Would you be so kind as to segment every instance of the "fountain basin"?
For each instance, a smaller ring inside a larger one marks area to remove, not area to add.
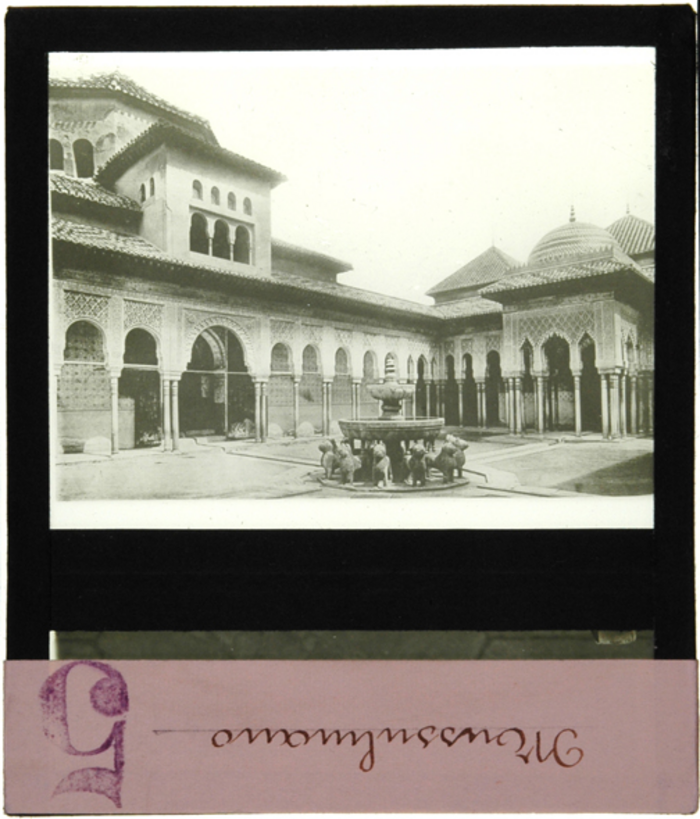
[[[437,437],[444,426],[444,419],[428,417],[407,419],[402,417],[389,419],[373,417],[337,421],[345,437],[351,440],[374,441],[386,441],[390,440],[405,441],[414,441]]]

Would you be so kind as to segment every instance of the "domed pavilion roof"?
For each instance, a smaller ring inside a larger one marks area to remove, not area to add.
[[[569,222],[547,233],[535,246],[528,259],[528,266],[547,264],[559,260],[572,259],[577,256],[585,255],[608,248],[623,252],[618,242],[612,234],[600,227],[587,223],[576,221],[573,206]]]

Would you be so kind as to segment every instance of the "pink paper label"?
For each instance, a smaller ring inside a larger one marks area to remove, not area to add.
[[[696,662],[690,661],[416,662],[412,661],[38,662],[5,663],[5,809],[10,813],[404,812],[692,812],[697,806],[696,717]]]

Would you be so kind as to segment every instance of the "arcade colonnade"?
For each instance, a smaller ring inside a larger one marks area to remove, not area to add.
[[[513,329],[506,314],[504,332],[475,334],[436,341],[425,335],[337,325],[290,316],[276,317],[253,312],[208,310],[174,301],[147,301],[63,281],[54,290],[58,332],[52,333],[59,416],[59,438],[93,435],[110,438],[112,450],[163,443],[166,449],[178,449],[181,434],[226,434],[263,441],[270,435],[331,434],[337,419],[379,415],[379,403],[368,394],[367,385],[383,380],[386,357],[393,357],[399,382],[416,384],[415,398],[404,403],[406,416],[444,417],[448,425],[507,428],[513,433],[570,430],[580,435],[589,429],[610,437],[653,432],[653,346],[631,322],[621,325],[620,342],[611,354],[592,325],[578,337],[556,326],[507,345]]]

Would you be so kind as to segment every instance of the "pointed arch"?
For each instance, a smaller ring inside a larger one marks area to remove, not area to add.
[[[85,319],[80,319],[70,324],[66,329],[63,356],[65,362],[73,361],[102,363],[106,363],[106,336],[103,328],[96,323]]]
[[[64,154],[63,147],[60,141],[56,139],[50,139],[49,144],[49,164],[50,170],[57,170],[64,171]]]
[[[207,219],[201,214],[196,212],[191,215],[190,236],[190,251],[209,255],[209,240]]]
[[[212,241],[212,256],[223,259],[230,260],[231,256],[230,234],[229,225],[224,221],[219,219],[215,221],[214,229],[214,233]]]
[[[250,235],[248,230],[244,227],[240,225],[236,227],[235,233],[234,256],[234,261],[245,264],[251,264],[250,251]]]
[[[91,178],[94,173],[94,151],[92,143],[86,139],[78,139],[73,144],[73,150],[76,172],[76,176],[80,178]]]
[[[159,364],[158,344],[158,340],[152,331],[139,327],[134,327],[129,330],[124,339],[123,356],[123,363],[126,365],[130,364],[137,365],[146,365],[155,366]]]

